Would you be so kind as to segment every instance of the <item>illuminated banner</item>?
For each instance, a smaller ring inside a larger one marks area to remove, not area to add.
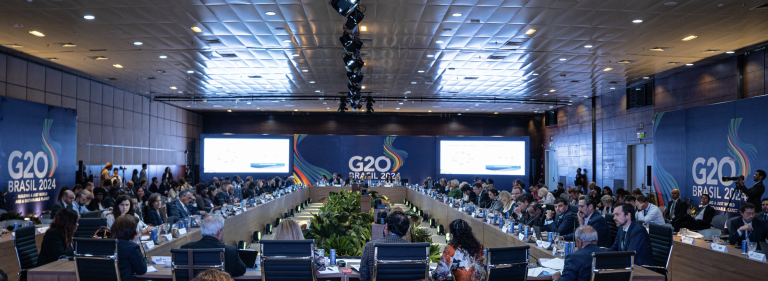
[[[680,189],[682,198],[691,198],[695,206],[699,206],[702,194],[708,194],[712,197],[710,205],[720,213],[729,212],[729,216],[736,214],[744,196],[736,190],[734,181],[724,181],[722,177],[732,177],[745,176],[745,186],[751,187],[755,184],[753,177],[757,170],[768,170],[768,144],[765,126],[768,122],[768,114],[765,110],[768,105],[768,97],[758,97],[738,101],[665,113],[656,114],[654,120],[654,159],[653,180],[656,194],[663,196],[665,204],[670,200],[671,189]],[[756,205],[756,211],[760,213],[761,207]]]
[[[7,98],[0,97],[0,176],[0,180],[3,184],[4,199],[8,210],[21,213],[25,216],[32,213],[39,214],[44,210],[50,210],[55,203],[60,189],[65,186],[72,188],[75,182],[76,158],[76,131],[77,115],[76,110]]]

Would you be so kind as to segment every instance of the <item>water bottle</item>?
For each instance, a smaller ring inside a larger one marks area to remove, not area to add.
[[[498,224],[500,228],[503,228],[504,224],[504,218],[500,216],[497,217],[499,217],[498,220]]]
[[[748,252],[748,240],[742,240],[741,246],[741,250],[742,254],[746,255]]]
[[[16,232],[18,228],[18,223],[14,223],[13,232]]]
[[[330,252],[330,256],[329,254],[330,260],[330,265],[336,265],[336,249],[331,249]]]
[[[548,241],[549,243],[553,243],[553,234],[554,233],[550,232],[548,234]]]

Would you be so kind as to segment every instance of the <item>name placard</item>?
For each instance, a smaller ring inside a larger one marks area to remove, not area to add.
[[[538,241],[536,243],[538,247],[540,247],[545,248],[545,249],[550,247],[552,243],[540,240],[536,240]]]
[[[154,264],[163,264],[167,261],[172,261],[171,256],[152,256],[151,258],[151,262]]]
[[[765,254],[753,252],[749,252],[748,255],[749,258],[753,260],[764,262],[766,262],[766,258]]]
[[[163,236],[166,242],[172,241],[172,234],[165,234],[167,235],[162,235],[162,238]]]
[[[149,250],[153,249],[155,245],[153,241],[149,240],[151,241],[141,242],[144,247],[145,250]]]
[[[720,252],[725,253],[727,253],[727,247],[724,245],[713,244],[715,243],[711,244],[710,249]]]
[[[523,233],[519,233],[518,236],[519,239],[524,241],[526,239],[524,239],[525,237]]]
[[[692,244],[691,245],[695,244],[695,240],[693,238],[689,237],[682,237],[681,240],[681,242],[688,244]]]

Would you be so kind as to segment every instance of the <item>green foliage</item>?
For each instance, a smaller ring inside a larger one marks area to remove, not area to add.
[[[415,227],[417,228],[412,228],[414,229],[412,233],[412,242],[415,243],[420,243],[427,242],[432,243],[431,235],[427,229],[423,228]]]
[[[320,212],[312,215],[310,227],[303,231],[305,238],[315,239],[316,248],[325,249],[328,254],[331,249],[336,249],[338,256],[361,256],[366,240],[371,238],[371,225],[374,219],[372,215],[360,212],[360,192],[352,192],[343,190],[339,193],[331,192],[326,203],[320,208]]]
[[[431,244],[430,247],[430,254],[429,259],[430,257],[430,263],[436,263],[440,260],[442,253],[440,252],[440,248],[438,244]]]

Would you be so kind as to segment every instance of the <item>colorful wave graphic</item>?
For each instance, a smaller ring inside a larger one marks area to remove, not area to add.
[[[408,156],[407,152],[403,150],[395,149],[392,144],[396,137],[392,136],[393,137],[386,137],[384,144],[384,154],[389,158],[394,160],[392,172],[397,172],[399,168],[403,166],[405,160]]]
[[[305,161],[301,156],[298,149],[297,150],[298,144],[308,135],[304,134],[305,135],[294,135],[294,183],[302,183],[305,185],[312,185],[320,179],[324,175],[330,179],[333,175],[331,173],[324,169],[313,165]]]
[[[658,159],[657,153],[657,149],[653,149],[653,184],[655,188],[654,192],[658,202],[658,206],[662,206],[666,205],[667,200],[671,199],[671,191],[674,189],[679,189],[677,182],[671,174],[665,170]],[[659,113],[654,115],[654,136],[658,136],[656,132],[664,113]]]
[[[738,129],[743,118],[733,118],[730,123],[728,138],[728,152],[732,159],[737,165],[736,177],[740,175],[748,179],[752,172],[750,159],[755,159],[757,156],[757,150],[754,145],[745,143],[740,140],[738,136]]]
[[[60,143],[53,140],[50,135],[50,129],[54,120],[52,119],[44,119],[44,125],[42,134],[43,142],[42,149],[47,155],[49,159],[48,164],[49,165],[48,170],[49,172],[48,177],[52,177],[58,165],[58,155],[57,151],[61,151],[62,149]]]

